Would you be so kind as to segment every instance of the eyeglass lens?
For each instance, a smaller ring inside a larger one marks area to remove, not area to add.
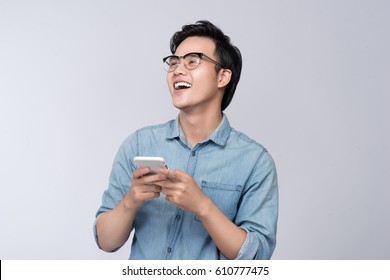
[[[170,72],[176,69],[180,63],[180,59],[183,59],[184,66],[189,70],[195,69],[199,64],[201,58],[199,54],[191,53],[182,57],[176,56],[170,56],[165,62],[165,64],[166,70]]]

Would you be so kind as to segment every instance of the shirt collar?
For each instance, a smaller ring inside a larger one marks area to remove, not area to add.
[[[227,116],[224,113],[222,116],[222,120],[218,127],[216,129],[204,142],[211,141],[221,146],[225,146],[226,143],[229,137],[231,129],[232,129],[228,120]],[[177,116],[176,120],[171,121],[169,125],[167,127],[167,139],[171,139],[180,138],[180,134],[181,136],[182,134],[184,138],[184,133],[183,133],[179,123],[179,119]]]

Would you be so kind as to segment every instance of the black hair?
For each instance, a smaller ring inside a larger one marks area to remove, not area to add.
[[[231,79],[225,89],[224,95],[222,100],[221,109],[223,111],[227,108],[231,101],[235,92],[238,83],[240,78],[242,66],[242,59],[241,54],[238,48],[232,44],[230,38],[222,32],[222,30],[207,20],[202,20],[192,24],[184,25],[181,31],[177,31],[172,37],[170,41],[170,49],[173,55],[177,48],[186,38],[196,36],[207,37],[211,39],[215,42],[215,54],[220,62],[223,66],[223,68],[230,69],[232,73]],[[216,65],[216,73],[220,70],[220,66]]]

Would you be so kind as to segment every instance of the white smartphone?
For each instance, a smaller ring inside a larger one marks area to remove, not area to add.
[[[137,168],[149,167],[151,169],[151,173],[158,173],[161,169],[162,168],[168,168],[165,162],[164,158],[160,157],[148,157],[138,156],[134,158],[135,163],[137,166]]]

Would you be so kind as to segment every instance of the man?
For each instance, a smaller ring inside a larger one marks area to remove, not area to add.
[[[278,206],[277,178],[274,162],[264,147],[230,127],[227,117],[221,112],[230,104],[240,77],[242,61],[240,52],[220,30],[208,21],[199,21],[195,24],[186,25],[171,38],[171,55],[163,59],[167,72],[167,80],[173,104],[179,111],[178,118],[165,124],[143,128],[130,135],[122,144],[115,159],[110,177],[109,187],[103,195],[103,203],[96,215],[95,234],[99,247],[108,252],[113,252],[125,244],[134,228],[130,259],[270,259],[275,247]],[[134,156],[158,156],[164,158],[170,169],[154,174],[147,168],[138,169],[134,162]]]

